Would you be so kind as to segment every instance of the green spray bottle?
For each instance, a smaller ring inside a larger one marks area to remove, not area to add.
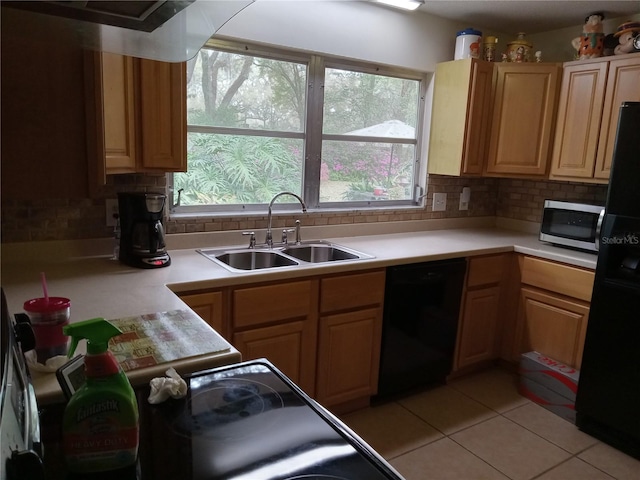
[[[63,443],[66,462],[71,472],[84,473],[102,472],[128,467],[136,462],[139,438],[138,409],[135,394],[129,380],[113,355],[108,349],[108,342],[111,337],[123,334],[118,328],[101,317],[71,324],[63,327],[63,332],[72,338],[69,354],[71,358],[80,339],[87,339],[87,354],[84,359],[86,382],[74,393],[65,409],[63,423]]]

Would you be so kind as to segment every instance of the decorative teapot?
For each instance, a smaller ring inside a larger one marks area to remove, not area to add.
[[[528,42],[525,38],[526,34],[522,32],[517,34],[517,39],[507,44],[507,49],[503,57],[503,61],[520,63],[521,62],[531,62],[531,54],[533,47],[532,43]]]

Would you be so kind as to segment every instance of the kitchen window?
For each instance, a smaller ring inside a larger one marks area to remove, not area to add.
[[[216,212],[262,212],[274,195],[282,191],[290,191],[301,196],[310,209],[363,208],[414,206],[419,193],[420,149],[426,83],[424,73],[383,67],[322,56],[275,50],[221,41],[211,41],[187,65],[187,172],[173,174],[174,203],[181,197],[175,213]],[[283,203],[291,202],[293,198],[284,196]]]

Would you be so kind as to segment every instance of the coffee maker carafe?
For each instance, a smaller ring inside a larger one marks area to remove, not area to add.
[[[121,231],[119,257],[120,261],[130,266],[141,268],[156,268],[170,265],[171,261],[165,247],[164,231],[162,221],[166,195],[158,193],[122,192],[118,196],[120,224]]]

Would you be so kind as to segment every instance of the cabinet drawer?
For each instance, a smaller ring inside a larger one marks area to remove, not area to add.
[[[585,301],[590,302],[593,286],[595,272],[561,264],[536,258],[525,256],[522,263],[521,278],[521,283],[526,284]]]
[[[385,277],[385,272],[381,270],[373,272],[335,277],[325,278],[321,280],[320,300],[320,309],[322,313],[369,305],[382,304],[384,299]]]
[[[233,291],[233,327],[239,328],[308,316],[311,311],[316,309],[313,305],[313,281],[308,281],[291,282],[240,289]]]
[[[467,281],[467,287],[475,287],[483,285],[501,283],[503,272],[506,267],[506,255],[501,254],[481,257],[472,257],[469,262],[469,267]]]

